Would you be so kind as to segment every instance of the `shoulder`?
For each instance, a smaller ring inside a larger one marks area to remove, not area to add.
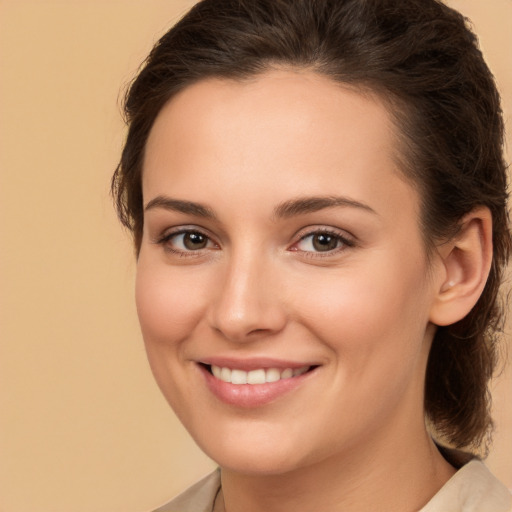
[[[492,474],[480,460],[474,459],[463,466],[439,491],[420,512],[478,512],[512,512],[512,496],[507,488],[497,479]],[[220,470],[217,469],[179,495],[170,502],[152,512],[211,512],[217,495],[220,489]]]
[[[153,511],[154,512],[211,512],[216,497],[220,489],[220,470],[217,469],[189,488],[175,498],[170,502]]]
[[[512,496],[509,491],[487,468],[481,460],[474,459],[463,466],[440,490],[420,512],[443,512],[447,510],[455,512],[512,512]]]

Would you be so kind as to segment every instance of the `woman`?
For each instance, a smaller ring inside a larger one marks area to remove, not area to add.
[[[500,103],[493,79],[461,15],[434,0],[205,0],[197,5],[156,44],[126,97],[129,134],[112,184],[121,221],[132,230],[138,259],[136,296],[139,318],[150,364],[162,392],[197,443],[221,468],[159,511],[325,511],[511,510],[510,495],[474,455],[485,445],[491,428],[487,386],[495,364],[496,344],[502,320],[497,293],[511,248]]]

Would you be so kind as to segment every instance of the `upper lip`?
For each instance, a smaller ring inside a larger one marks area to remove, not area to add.
[[[317,366],[311,362],[301,362],[264,357],[246,358],[239,358],[214,356],[199,360],[198,363],[211,366],[212,365],[234,369],[249,371],[262,368],[267,369],[271,368],[284,369],[290,368],[293,369],[302,368],[306,366]]]

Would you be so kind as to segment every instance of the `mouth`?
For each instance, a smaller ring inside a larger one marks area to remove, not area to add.
[[[219,380],[236,385],[242,385],[246,384],[253,385],[272,383],[282,380],[300,376],[316,368],[308,365],[297,368],[260,368],[247,371],[240,369],[219,366],[213,365],[203,365],[209,373]]]
[[[205,379],[206,386],[214,396],[222,402],[231,406],[243,408],[252,408],[264,406],[277,400],[300,388],[315,375],[319,365],[287,366],[276,366],[267,362],[263,363],[265,366],[258,367],[256,362],[245,363],[245,369],[236,366],[244,366],[244,362],[239,364],[225,362],[216,364],[200,362],[198,366]]]

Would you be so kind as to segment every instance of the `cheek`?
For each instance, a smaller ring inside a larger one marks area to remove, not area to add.
[[[342,272],[334,279],[328,276],[308,282],[307,300],[302,306],[310,329],[331,348],[343,366],[343,373],[348,377],[347,372],[360,380],[362,372],[372,371],[385,373],[393,370],[402,371],[406,362],[417,357],[421,350],[428,318],[428,292],[422,267],[418,259],[412,259],[410,264],[395,258],[390,262],[383,259],[358,271],[354,267],[348,272]],[[392,265],[392,261],[401,261],[400,265]]]
[[[137,264],[136,287],[135,293],[137,310],[147,356],[154,377],[165,398],[178,415],[182,416],[188,409],[187,404],[192,400],[188,386],[183,386],[183,382],[187,382],[186,371],[187,367],[186,342],[190,337],[203,315],[204,287],[197,286],[197,282],[187,277],[187,273],[173,272],[170,267],[154,261],[149,261],[141,256]]]
[[[350,411],[350,415],[335,427],[339,439],[345,439],[343,432],[358,437],[395,414],[400,404],[405,404],[416,412],[422,407],[422,393],[426,363],[424,347],[427,314],[423,280],[415,269],[410,272],[404,267],[399,281],[386,265],[387,274],[376,266],[375,271],[341,276],[336,281],[336,287],[330,282],[312,281],[304,310],[309,305],[307,320],[308,329],[330,350],[332,357],[332,394],[326,394],[326,403],[336,403],[343,410]]]
[[[142,258],[138,263],[136,281],[136,300],[137,310],[143,336],[148,350],[154,347],[162,349],[178,344],[191,332],[200,318],[204,299],[204,288],[199,287],[183,273],[172,272],[171,268],[160,265],[146,263]]]

